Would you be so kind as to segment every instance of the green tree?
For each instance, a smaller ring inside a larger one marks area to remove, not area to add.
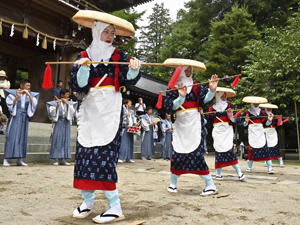
[[[118,36],[115,41],[119,47],[119,49],[123,50],[128,53],[129,56],[137,56],[138,53],[136,49],[136,38],[122,37],[120,37]],[[122,10],[116,11],[112,13],[114,15],[124,19],[132,23],[134,27],[136,30],[139,29],[138,24],[137,26],[137,21],[140,20],[144,13],[144,11],[140,13],[137,13],[135,10],[131,9],[124,9]]]
[[[300,12],[296,12],[288,21],[288,25],[283,28],[268,28],[265,30],[263,40],[254,40],[250,42],[247,48],[250,53],[248,57],[247,64],[243,66],[243,73],[248,76],[242,78],[238,90],[240,96],[253,95],[265,96],[270,102],[280,106],[279,112],[280,111],[285,114],[287,113],[293,116],[294,110],[294,101],[298,101],[300,98],[300,48]]]
[[[251,20],[251,15],[247,11],[245,7],[240,7],[237,5],[232,6],[232,11],[228,12],[224,15],[224,19],[217,21],[212,22],[211,27],[211,33],[209,39],[205,45],[206,59],[209,61],[206,63],[207,69],[207,73],[210,74],[215,73],[220,74],[237,74],[241,72],[241,65],[243,65],[249,53],[249,49],[245,48],[249,41],[260,37],[259,33],[256,28],[255,24]]]
[[[165,37],[170,34],[171,30],[170,29],[170,25],[172,21],[170,17],[169,10],[165,8],[163,3],[161,4],[155,4],[153,8],[153,12],[149,15],[148,19],[149,21],[149,25],[145,26],[142,31],[139,40],[139,50],[142,60],[152,62],[159,62],[159,54],[160,48],[164,45],[165,41]],[[153,72],[156,69],[148,67],[147,70]]]

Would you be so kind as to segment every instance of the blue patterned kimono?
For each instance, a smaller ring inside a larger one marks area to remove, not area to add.
[[[169,121],[165,119],[166,120],[162,120],[161,124],[161,128],[163,135],[163,148],[162,155],[163,159],[170,159],[172,151],[172,135],[173,131],[171,130],[167,130],[168,128],[172,128],[172,121]]]
[[[226,149],[229,151],[221,152],[215,151],[215,169],[217,169],[238,164],[238,160],[236,154],[235,155],[234,150],[233,141],[232,144],[232,148],[230,149]],[[211,106],[208,111],[213,113],[209,114],[210,123],[211,121],[212,123],[215,124],[221,123],[222,122],[218,120],[220,119],[224,122],[226,122],[231,126],[233,125],[232,121],[228,118],[226,110],[230,109],[228,108],[234,109],[234,107],[230,104],[232,103],[228,103],[228,104],[225,110],[224,111],[226,112],[217,112],[217,114],[215,109]]]
[[[178,153],[174,151],[173,147],[172,145],[171,166],[171,172],[174,174],[179,175],[187,173],[202,175],[209,175],[209,169],[205,161],[204,156],[204,147],[205,131],[204,133],[205,126],[201,126],[201,141],[199,146],[192,152],[186,154],[182,153]],[[209,102],[204,104],[205,97],[208,92],[208,88],[203,85],[199,84],[194,87],[191,92],[186,95],[185,102],[182,106],[187,109],[184,105],[190,102],[201,107],[206,107]],[[173,101],[178,98],[179,94],[178,91],[167,92],[166,98],[164,100],[164,107],[167,113],[171,114],[174,113],[173,108]],[[203,118],[201,115],[201,124],[205,124]]]
[[[77,107],[77,103],[69,101],[69,107],[62,103],[61,104],[57,111],[56,109],[57,105],[56,101],[47,102],[47,108],[49,119],[53,121],[54,125],[53,131],[51,136],[51,140],[50,159],[67,159],[71,158],[70,141],[70,129],[73,118]]]
[[[123,120],[123,124],[122,137],[120,150],[120,154],[119,159],[124,160],[129,160],[133,159],[133,135],[135,134],[127,132],[128,128],[128,126],[132,126],[134,122],[135,123],[136,123],[136,119],[133,110],[129,110],[130,112],[130,117],[132,118],[127,118],[127,117]],[[124,105],[123,107],[123,115],[127,115],[128,113],[128,111]]]
[[[263,147],[259,148],[256,148],[250,145],[250,143],[249,142],[248,155],[248,160],[257,161],[265,161],[274,159],[274,157],[271,157],[269,150],[267,146],[267,142]],[[252,121],[253,122],[249,121],[247,125],[245,121],[246,120],[242,120],[244,124],[244,126],[248,126],[248,131],[249,129],[249,125],[253,123],[252,122],[259,124],[265,125],[267,118],[265,112],[262,110],[261,110],[259,115],[257,116],[253,114],[248,110],[246,113],[247,116],[247,113]]]
[[[270,157],[273,159],[277,159],[282,157],[278,144],[272,147],[270,147],[268,146]],[[278,119],[277,118],[273,118],[273,119],[270,125],[268,126],[265,125],[265,129],[269,128],[273,128],[276,129],[278,127]],[[282,122],[281,122],[280,126],[284,123]]]
[[[33,116],[35,112],[38,102],[39,97],[39,93],[35,92],[30,92],[33,99],[32,105],[28,96],[24,94],[18,100],[14,106],[13,102],[16,97],[16,90],[8,89],[5,90],[6,98],[6,103],[10,112],[11,116],[8,123],[6,130],[5,154],[4,157],[5,159],[14,158],[26,158],[27,152],[28,127],[29,123],[29,118]]]
[[[121,141],[121,135],[123,114],[120,115],[120,121],[118,130],[113,140],[108,144],[104,146],[83,147],[77,140],[74,174],[74,188],[85,190],[115,190],[116,188],[117,177],[116,166],[118,161]],[[88,93],[94,79],[103,77],[106,73],[108,75],[108,79],[115,80],[116,71],[118,74],[118,78],[120,86],[127,86],[136,84],[140,77],[140,74],[132,80],[127,80],[128,65],[116,65],[108,64],[110,65],[98,64],[97,66],[91,65],[90,67],[88,84],[83,87],[79,87],[77,79],[77,73],[80,67],[79,65],[74,65],[71,71],[71,87],[73,91]],[[116,49],[109,61],[129,62],[129,58],[125,52]],[[80,59],[82,55],[87,54],[84,50],[76,59]],[[119,111],[123,111],[121,107]],[[110,103],[114,105],[114,102]]]

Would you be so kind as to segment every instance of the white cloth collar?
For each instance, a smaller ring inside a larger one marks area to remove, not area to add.
[[[216,97],[215,95],[216,100],[216,104],[213,105],[213,108],[217,111],[223,111],[227,108],[228,104],[226,100],[224,102],[221,98],[221,96],[225,93],[223,92],[216,92]]]
[[[90,59],[95,62],[105,61],[105,62],[109,61],[115,49],[116,48],[112,46],[112,43],[107,43],[103,41],[100,40],[101,36],[101,34],[107,26],[111,25],[109,24],[98,21],[94,21],[92,28],[92,34],[93,40],[89,47],[86,50]],[[92,65],[96,66],[99,64],[94,64]]]
[[[175,87],[179,87],[177,86],[182,83],[184,86],[188,86],[187,89],[187,94],[189,94],[191,92],[193,83],[192,75],[189,77],[188,78],[185,74],[185,70],[189,67],[187,66],[183,66],[182,69],[181,73],[177,82],[175,86]]]
[[[262,110],[258,107],[260,106],[256,107],[253,105],[255,104],[251,104],[251,109],[250,107],[249,112],[255,116],[259,116],[261,111]]]

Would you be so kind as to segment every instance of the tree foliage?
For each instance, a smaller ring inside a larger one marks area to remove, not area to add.
[[[205,46],[206,60],[208,61],[206,65],[207,67],[207,73],[210,74],[216,73],[221,75],[222,74],[237,74],[241,72],[241,65],[243,65],[249,53],[249,49],[245,48],[250,40],[260,38],[259,32],[257,30],[255,24],[250,20],[252,16],[248,13],[246,8],[236,5],[232,7],[232,11],[228,12],[224,15],[224,19],[212,22],[211,27],[211,31],[209,39]]]
[[[300,98],[300,21],[300,12],[293,15],[288,21],[288,25],[281,28],[267,28],[264,32],[264,38],[261,40],[253,40],[246,48],[250,53],[247,62],[243,67],[243,71],[247,76],[242,78],[238,90],[240,96],[253,95],[265,96],[270,102],[279,105],[281,113],[282,112],[293,114],[294,110],[294,101],[298,101]]]
[[[112,13],[114,15],[124,19],[132,23],[134,27],[136,30],[139,29],[138,24],[137,26],[137,21],[140,20],[144,13],[145,12],[137,13],[135,10],[131,9],[125,9],[117,11],[116,11]],[[115,41],[120,49],[123,50],[128,53],[128,55],[132,56],[136,56],[137,54],[136,43],[136,39],[134,38],[117,37]]]

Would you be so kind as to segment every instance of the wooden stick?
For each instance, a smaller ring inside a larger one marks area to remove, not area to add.
[[[141,62],[141,65],[146,66],[163,66],[172,67],[176,67],[175,65],[171,65],[162,63],[151,63]],[[91,62],[91,64],[105,64],[122,65],[128,65],[131,63],[127,62]],[[65,62],[45,62],[45,64],[54,65],[63,64],[65,65],[70,64],[68,65],[72,64],[75,64],[75,62],[67,62],[63,61]]]
[[[266,117],[267,119],[267,116],[249,116],[249,118],[262,118]],[[240,116],[240,118],[244,118],[247,116]],[[290,117],[282,117],[282,119],[285,119]],[[274,117],[273,118],[274,120]],[[276,119],[276,118],[275,117],[275,119]]]
[[[213,114],[218,113],[227,112],[227,110],[222,110],[224,111],[217,111],[207,112],[203,113],[204,115],[207,114]],[[231,111],[239,111],[243,110],[243,111],[246,109],[236,109]]]
[[[233,75],[231,76],[226,76],[222,78],[217,78],[217,81],[229,79],[234,78],[240,75]],[[163,93],[177,90],[185,88],[183,87],[181,88],[176,88],[164,90],[160,91],[160,93]],[[202,82],[200,83],[198,82],[194,84],[185,86],[186,87],[190,87],[195,86],[199,84],[205,84],[209,83],[209,79],[208,81]]]

